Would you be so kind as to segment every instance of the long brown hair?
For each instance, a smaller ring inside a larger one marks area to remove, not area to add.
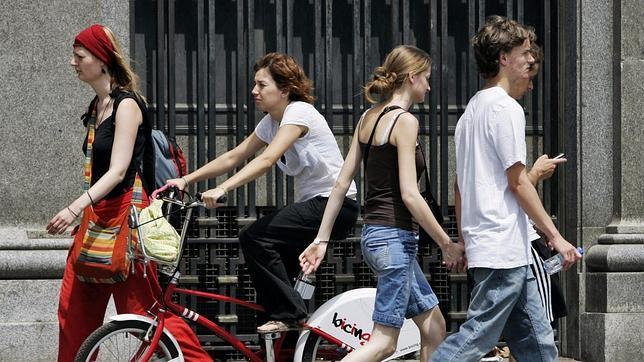
[[[119,42],[110,28],[103,26],[104,31],[112,43],[114,50],[113,54],[114,56],[114,63],[108,68],[111,76],[112,89],[124,92],[134,93],[136,95],[142,100],[144,100],[140,92],[138,85],[139,79],[130,66],[128,61],[125,57]]]

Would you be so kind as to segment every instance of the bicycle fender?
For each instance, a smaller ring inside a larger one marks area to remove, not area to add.
[[[118,322],[132,320],[142,321],[155,326],[158,325],[156,321],[146,316],[135,314],[119,314],[110,317],[109,319],[112,321]],[[177,358],[170,360],[173,362],[185,362],[182,351],[177,341],[173,335],[164,327],[163,333],[168,337],[176,348],[179,354]]]
[[[354,349],[358,348],[369,341],[373,327],[372,316],[376,293],[376,288],[358,288],[337,295],[318,308],[307,321],[308,326],[320,329]],[[401,329],[396,350],[387,360],[416,351],[420,349],[420,334],[415,324],[411,319],[406,319]],[[298,338],[294,357],[294,361],[301,361],[304,351],[304,346],[309,335],[316,332],[306,329],[301,332]]]

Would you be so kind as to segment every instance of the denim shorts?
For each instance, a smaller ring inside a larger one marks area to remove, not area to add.
[[[382,325],[400,328],[406,318],[411,318],[430,310],[439,303],[437,298],[426,279],[416,259],[418,247],[418,234],[412,231],[386,226],[365,224],[362,229],[362,236],[361,247],[365,262],[377,276],[377,289],[374,310],[372,318],[374,322]]]

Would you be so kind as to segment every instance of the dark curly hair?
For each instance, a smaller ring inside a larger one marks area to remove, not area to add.
[[[479,72],[484,79],[494,78],[499,73],[499,57],[501,52],[509,53],[513,48],[522,44],[527,40],[532,44],[536,39],[536,35],[533,27],[526,26],[502,16],[494,15],[487,18],[485,23],[473,38],[471,43],[474,51],[475,57]]]
[[[316,100],[313,94],[313,83],[305,74],[303,70],[292,56],[282,53],[272,52],[265,55],[256,62],[254,66],[255,73],[261,69],[267,69],[277,86],[280,90],[289,92],[289,101],[300,101],[312,103]]]

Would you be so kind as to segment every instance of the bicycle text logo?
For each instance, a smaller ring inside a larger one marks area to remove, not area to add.
[[[362,328],[358,328],[355,323],[347,322],[346,318],[342,318],[338,317],[338,313],[336,311],[333,316],[332,322],[334,326],[342,331],[355,337],[360,340],[360,345],[364,345],[365,343],[369,341],[371,334],[369,333],[364,333]]]

